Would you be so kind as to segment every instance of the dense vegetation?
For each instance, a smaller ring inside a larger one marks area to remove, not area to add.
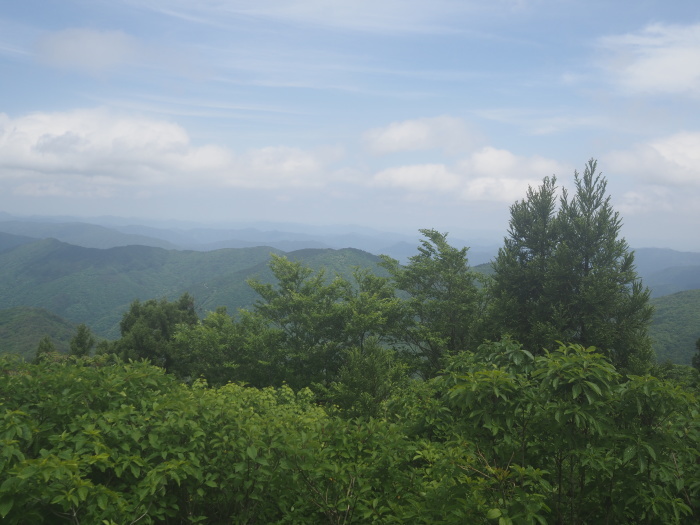
[[[189,386],[147,363],[124,364],[102,358],[29,364],[4,358],[0,364],[0,399],[5,408],[1,425],[0,514],[6,523],[213,523],[696,523],[700,516],[698,456],[700,423],[697,397],[686,388],[649,376],[621,376],[603,355],[577,345],[564,346],[537,358],[513,342],[505,341],[449,358],[444,372],[428,382],[410,381],[396,387],[375,418],[348,418],[343,410],[319,406],[308,388],[295,392],[288,387],[256,389],[232,383],[215,389],[199,381]]]
[[[34,357],[38,344],[43,337],[49,337],[53,343],[57,351],[67,353],[69,348],[69,343],[75,332],[75,326],[64,319],[45,309],[22,306],[0,310],[0,342],[4,352],[17,354],[30,360]]]
[[[619,235],[621,222],[605,194],[606,185],[592,160],[582,175],[576,174],[576,191],[571,198],[549,178],[511,208],[510,230],[490,276],[471,270],[467,250],[451,247],[446,234],[426,229],[417,253],[404,266],[386,256],[380,262],[383,275],[359,266],[350,275],[274,255],[268,265],[272,280],[248,279],[248,285],[257,297],[251,308],[231,313],[223,306],[199,320],[191,294],[175,299],[134,300],[119,324],[120,339],[98,342],[86,325],[80,325],[70,343],[69,357],[54,352],[45,339],[33,364],[6,357],[0,362],[0,400],[4,414],[0,429],[0,516],[9,523],[496,523],[582,524],[587,523],[696,523],[700,518],[700,412],[697,369],[653,362],[648,331],[651,313],[649,294],[634,272],[634,256]]]
[[[668,360],[675,363],[690,365],[695,341],[700,339],[700,289],[685,291],[662,297],[656,298],[651,301],[655,311],[650,329],[659,363]]]

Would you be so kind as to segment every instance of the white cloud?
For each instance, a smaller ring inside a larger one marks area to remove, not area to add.
[[[599,44],[612,54],[604,65],[622,89],[627,92],[639,93],[700,94],[700,24],[682,25],[652,24],[638,32],[601,38]]]
[[[91,73],[99,73],[126,64],[139,61],[142,57],[143,51],[136,38],[119,31],[99,31],[91,29],[74,28],[44,35],[38,42],[36,47],[38,56],[41,61],[54,67],[84,71]]]
[[[425,191],[448,191],[454,189],[460,185],[460,178],[455,174],[451,172],[443,164],[425,164],[421,165],[402,166],[386,169],[376,174],[374,178],[374,184],[380,186],[396,187],[416,192]]]
[[[468,130],[467,126],[462,119],[445,116],[417,119],[391,123],[387,126],[370,130],[364,134],[364,140],[369,149],[376,154],[392,153],[396,152],[441,149],[451,153],[468,150],[473,148],[478,139],[475,133]]]
[[[673,196],[668,188],[652,185],[647,186],[642,186],[630,191],[625,192],[622,196],[619,202],[615,202],[615,209],[621,213],[623,217],[636,215],[651,212],[656,214],[661,211],[666,212],[672,212],[673,210],[671,203]]]
[[[246,174],[244,178],[238,179],[235,175],[231,182],[235,185],[263,188],[314,186],[323,186],[323,165],[320,158],[311,153],[297,148],[285,147],[265,147],[248,152],[238,164],[239,168],[238,172]]]
[[[612,170],[627,174],[643,182],[663,186],[677,186],[682,187],[695,186],[700,187],[700,133],[682,132],[643,144],[639,144],[629,150],[615,151],[605,156],[605,163]]]
[[[174,123],[140,117],[116,115],[104,109],[87,109],[61,113],[37,113],[13,119],[0,113],[0,178],[16,184],[15,191],[25,194],[70,194],[78,196],[88,193],[98,195],[122,187],[156,188],[160,186],[203,187],[235,186],[253,188],[270,188],[324,185],[322,175],[325,164],[338,158],[339,153],[333,148],[317,153],[286,147],[267,147],[237,155],[228,149],[215,145],[194,146],[184,128]]]
[[[523,197],[529,185],[538,185],[543,177],[566,171],[566,167],[556,161],[537,156],[529,157],[518,156],[508,151],[485,146],[451,168],[441,164],[428,164],[403,166],[386,169],[376,174],[373,179],[373,185],[396,187],[415,193],[448,193],[462,200],[469,201],[481,200],[503,202],[512,202]]]

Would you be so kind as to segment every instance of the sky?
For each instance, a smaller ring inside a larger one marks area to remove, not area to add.
[[[18,215],[118,216],[215,224],[267,221],[321,225],[352,224],[401,233],[429,227],[463,236],[504,238],[511,205],[548,176],[556,175],[559,187],[572,191],[575,171],[581,172],[589,159],[596,158],[614,208],[623,218],[622,234],[633,247],[655,246],[700,252],[700,7],[695,0],[179,0],[24,0],[0,3],[0,211]]]

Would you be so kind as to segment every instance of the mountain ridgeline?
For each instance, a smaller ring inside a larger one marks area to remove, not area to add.
[[[163,298],[172,299],[188,291],[196,297],[200,314],[224,305],[234,313],[238,308],[250,306],[256,295],[245,282],[250,277],[271,278],[267,264],[271,253],[282,253],[270,247],[223,249],[206,252],[169,250],[146,246],[130,246],[101,249],[75,246],[52,239],[20,243],[0,254],[0,309],[21,306],[42,307],[74,323],[86,323],[98,335],[109,338],[117,337],[119,321],[131,302],[137,299]],[[314,268],[327,267],[330,272],[349,273],[353,266],[375,268],[379,257],[354,249],[336,250],[307,249],[287,254],[291,259],[300,260]]]

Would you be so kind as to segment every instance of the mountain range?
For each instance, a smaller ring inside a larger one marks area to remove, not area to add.
[[[304,227],[297,225],[261,225],[236,228],[137,226],[130,224],[93,224],[77,221],[25,220],[0,214],[0,310],[23,307],[42,308],[72,323],[86,323],[97,335],[108,338],[118,338],[118,322],[133,299],[176,298],[186,291],[194,296],[200,315],[221,305],[232,311],[252,305],[256,297],[246,283],[247,278],[273,279],[267,265],[271,253],[284,254],[316,269],[325,267],[331,276],[336,272],[347,276],[355,265],[378,271],[378,254],[387,254],[404,262],[416,252],[419,236],[386,233],[367,229]],[[693,349],[691,338],[700,325],[698,318],[700,302],[677,292],[700,291],[700,253],[654,248],[635,249],[636,268],[645,285],[650,288],[658,312],[652,329],[658,353],[680,363],[687,364]],[[470,262],[476,270],[489,271],[489,262],[497,252],[497,246],[484,243],[469,250]],[[680,302],[692,315],[685,330],[677,323],[669,330],[667,321],[681,318],[660,312],[673,311],[675,302]],[[468,243],[447,237],[454,246],[461,247]]]

